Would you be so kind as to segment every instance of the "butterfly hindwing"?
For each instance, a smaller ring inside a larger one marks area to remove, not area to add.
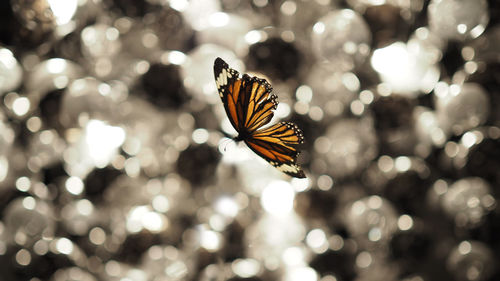
[[[299,153],[295,146],[295,145],[302,144],[304,139],[301,131],[295,124],[288,122],[281,122],[279,123],[264,129],[257,130],[252,136],[252,138],[245,140],[246,144],[257,154],[281,171],[289,175],[300,178],[304,178],[305,174],[296,163],[297,157]]]
[[[263,129],[258,130],[251,136],[255,139],[271,142],[279,142],[288,145],[295,145],[302,144],[304,141],[303,133],[294,123],[288,122],[279,122],[279,123]]]
[[[214,72],[217,88],[225,108],[228,117],[231,123],[239,135],[234,139],[245,141],[248,147],[279,170],[293,177],[304,178],[305,174],[296,163],[297,157],[299,152],[294,146],[303,143],[303,135],[299,128],[294,124],[289,122],[282,122],[265,128],[261,128],[269,123],[274,115],[274,111],[278,104],[276,95],[272,94],[272,86],[264,79],[254,77],[244,74],[240,79],[238,71],[231,69],[222,59],[216,58],[214,65]]]
[[[290,148],[283,145],[279,143],[274,143],[261,141],[251,140],[245,140],[245,142],[250,149],[263,158],[279,170],[291,176],[299,178],[305,178],[305,174],[301,169],[296,163],[296,158],[299,152],[294,148]]]

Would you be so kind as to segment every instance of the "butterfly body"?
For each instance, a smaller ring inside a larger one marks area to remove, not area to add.
[[[251,137],[251,133],[250,133],[246,131],[241,131],[243,132],[239,132],[238,136],[234,137],[233,140],[237,142],[243,141],[248,138]]]
[[[272,94],[272,87],[266,80],[256,77],[252,77],[246,74],[239,78],[239,72],[230,68],[222,59],[217,58],[214,63],[214,72],[217,88],[229,119],[238,134],[234,139],[236,141],[244,141],[248,147],[275,167],[281,171],[293,177],[304,178],[305,174],[296,163],[298,152],[295,146],[303,143],[304,138],[302,132],[295,124],[288,122],[280,122],[274,125],[264,127],[271,121],[278,104],[276,95]]]

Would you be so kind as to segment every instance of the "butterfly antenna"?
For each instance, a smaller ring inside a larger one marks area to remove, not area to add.
[[[234,141],[231,139],[227,139],[222,141],[224,142],[220,144],[224,146],[223,150],[225,151],[223,152],[226,152],[227,146],[231,141]]]

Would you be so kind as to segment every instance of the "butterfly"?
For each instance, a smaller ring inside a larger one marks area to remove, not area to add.
[[[238,141],[244,141],[249,148],[279,170],[293,177],[302,178],[306,177],[304,172],[296,163],[299,152],[295,147],[304,142],[303,132],[292,122],[280,122],[274,125],[263,127],[271,121],[278,104],[277,96],[273,94],[271,85],[264,79],[244,74],[241,78],[239,72],[229,67],[227,63],[220,58],[216,58],[214,65],[214,72],[217,88],[227,115],[232,125],[239,134],[233,140]]]

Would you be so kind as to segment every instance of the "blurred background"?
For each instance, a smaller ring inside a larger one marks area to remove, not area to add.
[[[497,200],[500,194],[500,3],[495,0],[290,0],[282,1],[254,0],[2,0],[0,12],[0,280],[169,281],[198,280],[231,280],[342,281],[353,280],[450,281],[500,280],[500,214]],[[230,140],[236,133],[229,123],[217,93],[213,75],[213,59],[221,56],[231,67],[269,80],[280,102],[273,121],[293,121],[304,131],[305,141],[299,161],[309,177],[295,180],[279,172],[243,145]]]

